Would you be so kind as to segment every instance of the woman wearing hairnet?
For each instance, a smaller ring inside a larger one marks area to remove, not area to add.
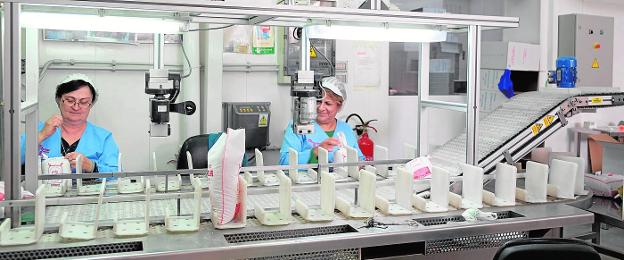
[[[111,132],[87,121],[90,111],[97,99],[97,92],[86,76],[81,74],[69,75],[56,89],[55,97],[60,113],[52,116],[44,123],[40,123],[38,127],[38,135],[39,151],[43,156],[52,157],[58,157],[63,156],[69,160],[72,170],[75,170],[77,157],[81,157],[82,172],[118,172],[118,158],[119,150]],[[21,140],[21,158],[24,163],[25,140],[23,134]]]
[[[341,109],[347,97],[345,87],[345,85],[334,77],[327,77],[322,80],[321,85],[323,93],[323,98],[317,105],[317,117],[314,123],[314,133],[306,135],[296,135],[293,130],[292,121],[285,130],[284,136],[280,152],[280,164],[284,165],[288,163],[288,149],[292,148],[298,152],[298,164],[318,163],[318,147],[322,147],[329,151],[329,159],[332,163],[334,157],[333,153],[338,150],[340,143],[338,139],[338,133],[342,132],[345,136],[348,145],[356,149],[360,160],[364,160],[364,157],[358,146],[355,134],[350,125],[343,121],[336,119],[336,115]]]

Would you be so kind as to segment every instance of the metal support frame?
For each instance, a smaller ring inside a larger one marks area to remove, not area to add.
[[[286,5],[261,6],[257,5],[240,5],[216,1],[194,0],[127,0],[121,1],[99,0],[80,1],[74,0],[5,0],[11,2],[15,2],[39,4],[80,6],[89,7],[163,11],[170,12],[191,12],[199,15],[192,18],[193,22],[208,22],[226,24],[250,24],[251,18],[258,16],[274,17],[260,25],[289,26],[301,27],[311,21],[336,21],[382,23],[396,23],[416,25],[447,25],[454,28],[469,25],[479,25],[491,27],[511,28],[518,27],[519,21],[518,17],[480,16],[476,15],[427,13],[399,11],[386,11],[310,6]]]
[[[308,35],[307,29],[306,27],[302,28],[302,29],[300,41],[301,45],[300,52],[301,50],[300,57],[300,70],[303,71],[308,71],[311,69],[310,58],[310,41]]]
[[[373,10],[381,10],[382,8],[382,4],[381,0],[371,0],[370,3],[370,9]]]
[[[26,100],[20,106],[20,112],[24,114],[25,122],[25,159],[24,163],[25,167],[25,189],[29,191],[35,191],[38,187],[37,175],[39,174],[38,139],[38,130],[37,126],[39,121],[38,96],[39,70],[38,62],[39,30],[37,29],[27,28],[25,31],[25,46],[26,50],[25,54],[26,64],[26,78],[25,82],[26,88]]]
[[[3,91],[2,144],[2,177],[6,182],[7,200],[18,199],[19,193],[20,164],[19,130],[20,54],[20,42],[19,13],[21,4],[51,5],[61,8],[65,6],[107,8],[130,10],[144,10],[174,12],[185,12],[198,14],[192,18],[193,22],[211,21],[216,23],[235,24],[249,24],[289,26],[304,26],[311,23],[335,22],[376,24],[408,26],[413,25],[452,30],[470,27],[470,38],[473,42],[468,54],[475,56],[470,60],[469,66],[477,65],[469,76],[473,81],[468,85],[478,90],[478,50],[480,37],[479,30],[480,26],[507,28],[518,27],[519,19],[512,17],[501,17],[455,14],[442,14],[394,11],[350,9],[341,8],[281,5],[267,6],[230,4],[217,1],[189,0],[127,0],[123,1],[95,0],[84,1],[74,0],[7,0],[2,2],[5,10],[3,48],[4,52],[2,74]],[[12,217],[16,224],[19,220],[19,209],[10,209],[6,212]],[[302,51],[306,57],[303,67],[309,67],[309,51]],[[476,111],[478,107],[469,102],[468,107]],[[421,86],[429,86],[424,77]],[[422,142],[423,138],[419,137],[419,146],[423,148]],[[478,91],[470,93],[477,98]],[[154,62],[162,67],[161,61]],[[418,133],[423,137],[425,131]],[[478,114],[474,113],[474,118],[478,118]],[[420,149],[421,155],[425,149]],[[473,127],[471,131],[478,130]],[[429,72],[420,74],[425,75]]]
[[[164,69],[164,45],[165,43],[164,34],[156,33],[154,34],[153,49],[153,55],[154,61],[153,68],[156,69]]]
[[[478,148],[476,143],[478,138],[479,106],[480,71],[481,27],[476,25],[470,25],[468,31],[468,68],[467,107],[466,124],[467,128],[466,149],[466,164],[477,165],[479,158],[477,158],[478,154]]]
[[[429,76],[430,54],[430,43],[420,43],[418,71],[418,90],[417,97],[418,95],[417,117],[418,115],[417,124],[417,139],[416,143],[417,151],[416,153],[418,157],[425,155],[428,151],[426,141],[428,138],[428,132],[426,127],[423,127],[428,118],[425,108],[425,103],[429,98]]]
[[[20,39],[19,17],[20,7],[19,3],[4,2],[4,22],[3,27],[4,31],[3,46],[2,96],[2,179],[5,183],[5,200],[11,200],[20,199],[20,172],[21,168],[20,157],[19,132],[20,108],[20,78],[21,68],[19,43]],[[5,216],[11,216],[13,228],[19,226],[19,208],[12,208],[5,208]]]

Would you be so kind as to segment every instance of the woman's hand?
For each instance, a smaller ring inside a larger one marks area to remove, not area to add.
[[[60,114],[56,114],[56,115],[51,116],[45,123],[44,127],[42,129],[39,133],[38,138],[38,143],[40,143],[54,133],[58,127],[61,127],[63,120],[62,116]]]
[[[65,155],[65,158],[69,160],[70,162],[71,168],[76,168],[76,159],[79,155],[80,157],[81,163],[81,167],[83,172],[93,172],[95,165],[92,161],[82,154],[78,152],[72,152]]]
[[[339,146],[341,144],[339,140],[337,138],[333,138],[333,137],[325,140],[317,147],[314,148],[313,151],[316,156],[318,156],[318,147],[322,147],[328,151],[332,151],[333,150],[335,146]]]

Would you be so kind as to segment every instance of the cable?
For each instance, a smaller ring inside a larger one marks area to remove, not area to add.
[[[234,26],[234,24],[229,24],[231,25],[221,26],[223,27],[206,28],[190,29],[187,31],[203,31],[218,30],[228,28]]]
[[[182,75],[181,77],[182,79],[186,78],[190,76],[192,72],[192,69],[190,61],[185,50],[184,44],[182,40],[181,44],[181,48],[185,59],[187,63],[189,69],[188,74]]]
[[[310,46],[322,57],[329,63],[330,67],[330,75],[335,75],[334,68],[334,64],[321,52],[313,45],[311,41],[310,42]]]

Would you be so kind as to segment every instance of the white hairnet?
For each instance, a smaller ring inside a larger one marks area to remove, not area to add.
[[[346,101],[347,97],[345,86],[345,84],[340,81],[335,77],[331,76],[333,77],[326,77],[322,79],[321,84],[322,87],[330,90],[337,95],[341,97],[342,97],[343,101]]]
[[[61,84],[69,82],[73,80],[82,80],[87,82],[93,85],[93,81],[86,75],[81,73],[73,73],[75,74],[71,74],[65,77],[59,84]]]

